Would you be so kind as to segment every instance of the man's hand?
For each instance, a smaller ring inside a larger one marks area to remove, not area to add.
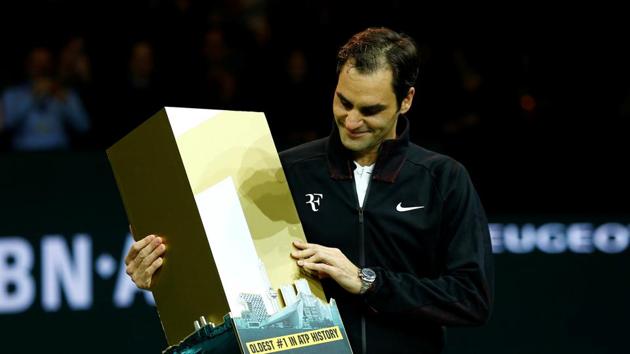
[[[330,277],[346,290],[351,293],[358,294],[361,288],[361,281],[358,275],[359,268],[352,263],[339,249],[325,247],[317,244],[294,241],[293,244],[298,250],[291,253],[292,257],[298,260],[296,263],[310,274],[316,274],[320,279]]]
[[[163,263],[163,258],[159,257],[165,252],[166,247],[161,238],[155,235],[149,235],[134,243],[130,249],[125,259],[126,271],[138,288],[150,289],[153,275],[156,271]]]

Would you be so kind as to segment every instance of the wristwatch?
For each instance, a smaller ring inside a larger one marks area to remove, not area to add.
[[[371,288],[376,278],[376,274],[372,269],[368,268],[360,268],[359,271],[358,275],[362,283],[360,291],[360,294],[364,294],[365,292]]]

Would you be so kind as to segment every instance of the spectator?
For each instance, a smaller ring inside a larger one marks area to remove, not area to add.
[[[35,48],[29,53],[26,64],[29,80],[22,84],[7,89],[4,93],[2,98],[4,109],[4,129],[8,130],[12,150],[27,151],[68,149],[71,145],[71,132],[83,133],[87,132],[90,126],[87,114],[77,93],[70,88],[63,87],[53,75],[53,60],[51,51],[46,48]]]

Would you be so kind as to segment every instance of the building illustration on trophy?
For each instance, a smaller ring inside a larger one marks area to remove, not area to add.
[[[298,279],[295,283],[286,285],[281,288],[281,294],[286,305],[283,309],[277,308],[270,313],[265,305],[264,295],[258,294],[240,294],[241,301],[248,309],[241,312],[240,318],[235,318],[236,323],[238,328],[278,328],[311,329],[329,326],[333,325],[333,318],[330,308],[313,295],[309,287],[308,282],[304,279]],[[270,294],[269,299],[275,296]]]

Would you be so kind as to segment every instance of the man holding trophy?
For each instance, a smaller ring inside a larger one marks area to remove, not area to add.
[[[330,136],[301,145],[280,153],[283,168],[308,242],[294,242],[292,256],[305,273],[321,279],[327,296],[336,299],[353,350],[358,353],[440,353],[444,347],[444,326],[481,325],[488,321],[493,301],[493,266],[489,232],[485,212],[466,170],[459,162],[411,143],[409,139],[409,121],[404,115],[412,106],[419,67],[418,49],[410,37],[385,28],[369,28],[353,36],[339,51],[337,65],[338,81],[333,100],[334,125]],[[152,276],[162,264],[166,248],[159,236],[149,235],[133,244],[126,258],[127,272],[139,288],[150,289]]]

